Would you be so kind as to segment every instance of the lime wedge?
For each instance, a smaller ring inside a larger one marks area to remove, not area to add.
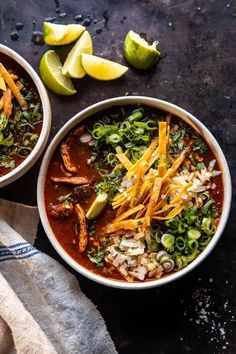
[[[81,61],[84,69],[87,74],[96,79],[101,80],[111,80],[116,79],[120,77],[125,74],[128,69],[128,67],[122,65],[106,59],[100,57],[82,53],[81,55],[82,57],[82,61]]]
[[[45,53],[41,59],[39,67],[40,75],[44,83],[49,89],[55,93],[62,95],[72,95],[77,92],[74,87],[70,79],[62,74],[62,64],[60,60],[55,51],[50,50]]]
[[[154,65],[159,59],[160,53],[156,48],[158,42],[156,41],[150,46],[147,41],[140,37],[138,34],[131,30],[127,35],[124,42],[124,55],[128,63],[136,68],[141,69],[148,69]]]
[[[53,45],[63,45],[68,44],[78,39],[85,29],[85,27],[79,24],[74,24],[66,25],[56,24],[48,22],[44,22],[43,27],[44,40],[46,44]]]
[[[107,193],[103,192],[102,192],[100,193],[99,193],[94,201],[90,207],[86,214],[87,219],[95,219],[102,211],[107,203],[107,199],[108,197]]]
[[[62,73],[67,76],[75,78],[80,78],[84,77],[86,73],[84,69],[83,68],[81,61],[81,53],[93,54],[93,46],[92,39],[88,31],[85,31],[78,40],[72,49],[69,53],[63,66]]]

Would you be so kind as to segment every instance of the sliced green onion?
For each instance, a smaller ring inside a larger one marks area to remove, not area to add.
[[[135,151],[135,149],[132,149],[131,152],[131,157],[132,155],[131,162],[134,163],[139,159],[140,155],[139,151]]]
[[[14,140],[12,133],[10,132],[8,136],[2,140],[1,139],[0,145],[8,147],[10,147],[12,144],[13,146]]]
[[[105,135],[103,130],[101,128],[97,128],[92,131],[92,135],[94,139],[100,139]]]
[[[128,121],[125,121],[121,123],[120,128],[122,130],[126,131],[130,129],[131,125]]]
[[[161,242],[164,247],[168,249],[172,249],[174,245],[175,241],[175,237],[173,235],[169,234],[163,234],[161,238]]]
[[[192,239],[188,241],[188,245],[192,252],[195,252],[193,253],[197,252],[198,248],[198,241],[193,239]]]
[[[140,135],[140,140],[141,140],[146,143],[150,142],[150,137],[147,135],[142,135],[141,137]]]
[[[216,228],[212,219],[210,218],[205,217],[202,219],[201,228],[206,234],[211,235],[215,233]]]
[[[139,148],[141,157],[145,152],[146,152],[147,148],[145,145],[141,145]]]
[[[134,110],[131,115],[126,119],[130,122],[136,121],[142,119],[143,115],[143,109],[136,109],[138,110]]]
[[[146,129],[146,123],[144,122],[135,122],[132,124],[136,127],[137,127],[141,128]]]
[[[175,245],[179,251],[181,251],[185,249],[185,241],[183,237],[177,237],[176,240]]]
[[[116,165],[117,161],[117,159],[114,153],[108,153],[108,155],[106,157],[107,162],[112,166]]]
[[[182,266],[182,268],[186,267],[188,265],[189,261],[187,256],[181,256]]]
[[[176,267],[177,265],[177,270],[179,270],[183,268],[183,264],[182,257],[180,255],[176,255],[174,256]]]
[[[204,247],[210,242],[211,238],[210,236],[205,236],[207,237],[201,237],[200,241],[199,242],[199,246]]]
[[[157,125],[155,121],[153,120],[148,120],[146,123],[146,129],[149,130],[156,130],[157,129]]]
[[[179,234],[181,234],[185,232],[185,228],[186,229],[184,224],[179,221],[178,228],[177,229]]]
[[[171,272],[173,269],[175,264],[172,258],[167,254],[161,257],[160,262],[161,266],[164,268],[165,272]]]
[[[118,145],[115,149],[117,154],[119,153],[123,153],[123,151],[122,147]]]
[[[99,128],[103,128],[103,124],[102,124],[98,122],[96,122],[93,127],[95,129]]]
[[[163,250],[161,251],[159,251],[156,256],[157,261],[159,262],[161,260],[162,256],[167,255],[167,252]]]
[[[139,136],[140,134],[140,139],[142,139],[144,135],[143,135],[145,130],[144,129],[140,127],[141,128],[136,128],[135,130],[135,134]]]
[[[24,117],[25,118],[28,120],[29,118],[30,120],[30,116],[28,112],[27,111],[23,111],[22,114]]]
[[[134,135],[130,129],[129,131],[125,131],[124,134],[124,135],[128,140],[133,141],[134,139]]]
[[[185,256],[187,263],[190,263],[191,262],[197,257],[198,253],[197,251],[193,251],[192,254]]]
[[[207,201],[201,209],[202,214],[206,215],[207,214],[209,209],[214,202],[211,198],[210,200]]]
[[[116,134],[111,134],[108,138],[108,140],[112,143],[118,143],[122,140],[120,135]]]
[[[196,240],[200,238],[201,236],[201,232],[199,230],[195,229],[191,228],[193,229],[189,229],[187,232],[188,237],[191,239]]]

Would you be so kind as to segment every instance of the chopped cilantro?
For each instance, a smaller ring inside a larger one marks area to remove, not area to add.
[[[94,223],[92,224],[88,224],[88,232],[89,236],[92,236],[95,232],[95,227]]]
[[[64,202],[66,207],[69,207],[70,205],[71,197],[71,193],[70,193],[66,195],[62,195],[58,197],[58,201],[62,203]]]
[[[11,157],[4,155],[3,154],[0,158],[0,167],[2,167],[14,169],[15,167],[15,163],[14,159],[11,158]]]
[[[28,108],[23,112],[18,102],[13,98],[12,103],[12,111],[9,117],[6,117],[3,112],[0,115],[0,167],[7,168],[15,169],[15,163],[17,156],[19,157],[26,158],[32,150],[38,140],[39,136],[35,132],[35,126],[42,121],[42,111],[40,103],[28,103]],[[33,91],[29,90],[25,87],[21,91],[23,95],[27,95],[29,92],[29,100],[33,99],[39,101],[38,95],[33,93]]]
[[[95,191],[96,193],[105,192],[108,194],[108,201],[112,201],[113,198],[118,191],[118,189],[120,186],[121,179],[122,177],[122,173],[121,169],[116,169],[113,173],[109,173],[104,175],[102,181],[96,184],[95,187]]]
[[[87,252],[88,256],[88,257],[92,263],[96,264],[97,267],[103,267],[104,265],[104,258],[106,254],[106,249],[109,245],[110,243],[108,239],[102,242],[102,246],[97,248],[93,247],[89,248]]]
[[[201,162],[202,163],[197,163],[196,167],[198,167],[196,168],[200,170],[205,168],[205,164]]]
[[[198,136],[195,141],[195,142],[192,147],[193,151],[196,151],[199,155],[203,155],[208,149],[208,147],[206,143],[204,142],[202,138]]]
[[[170,132],[171,142],[170,146],[169,147],[169,152],[171,156],[175,156],[177,155],[183,150],[184,146],[184,140],[193,134],[193,132],[192,128],[188,126],[184,123],[183,122],[179,122],[179,125],[177,130],[176,130],[172,128]]]
[[[97,249],[93,247],[88,250],[88,256],[91,262],[96,264],[97,267],[103,267],[104,265],[104,260],[105,254],[102,248],[99,248]]]

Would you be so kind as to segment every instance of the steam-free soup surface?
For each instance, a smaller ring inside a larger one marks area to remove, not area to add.
[[[214,235],[220,218],[223,200],[223,192],[221,172],[213,153],[199,135],[177,117],[148,107],[126,106],[113,108],[99,113],[82,122],[79,126],[74,128],[57,148],[49,164],[45,186],[45,201],[49,222],[56,237],[67,253],[81,265],[93,272],[102,276],[125,281],[147,281],[166,276],[185,267],[203,251]],[[137,181],[137,173],[126,183],[129,173],[119,159],[125,154],[131,166],[137,165],[151,146],[157,145],[151,156],[155,160],[155,153],[162,151],[158,146],[163,139],[163,130],[165,135],[164,156],[160,155],[142,177],[135,199],[126,197]],[[98,194],[105,191],[108,195],[108,201],[102,212],[93,220],[88,220],[85,216]],[[164,176],[179,158],[184,153],[183,161],[173,176],[166,180]],[[86,248],[81,252],[81,238],[82,222],[86,222],[87,238]],[[140,196],[142,185],[150,179],[152,186],[143,200]],[[151,200],[155,182],[161,184],[159,196],[154,196],[154,205]],[[85,178],[88,183],[70,184],[74,177]],[[122,219],[122,215],[133,208],[142,208],[132,215]],[[177,197],[179,201],[172,205],[170,201]],[[146,214],[151,220],[150,224],[146,225]],[[121,225],[119,217],[126,222]],[[162,208],[157,209],[163,199]],[[156,209],[151,212],[152,203]],[[82,210],[75,210],[77,204]],[[127,129],[127,137],[122,130]],[[121,200],[125,200],[124,204],[119,204]],[[190,188],[185,190],[187,183]],[[127,240],[132,246],[127,246]],[[165,200],[165,193],[169,194]],[[132,223],[133,227],[127,227]]]
[[[41,103],[38,92],[32,80],[25,70],[16,62],[12,59],[4,54],[0,54],[0,177],[8,173],[23,162],[32,151],[38,140],[42,126],[42,110]]]

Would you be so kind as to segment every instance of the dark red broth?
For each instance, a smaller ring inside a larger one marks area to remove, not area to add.
[[[11,58],[4,54],[0,52],[0,63],[2,63],[9,73],[13,74],[18,76],[18,80],[23,83],[24,87],[21,93],[27,100],[28,108],[31,105],[35,105],[39,104],[40,117],[43,116],[42,111],[42,107],[40,97],[37,89],[33,81],[27,72],[23,69],[21,65]],[[14,167],[1,166],[1,156],[4,155],[0,144],[0,177],[7,174],[13,169],[21,164],[29,155],[29,154],[33,149],[37,141],[31,144],[31,150],[24,151],[24,156],[20,156],[11,152],[11,158],[14,162]],[[40,135],[42,127],[42,120],[43,119],[39,118],[32,128],[28,127],[23,129],[25,133],[30,133]],[[19,104],[13,96],[12,100],[13,106],[13,111],[9,118],[9,121],[14,121],[14,115],[15,111],[14,107],[18,108]],[[2,96],[2,91],[0,89],[0,100]],[[17,139],[14,143],[18,144]]]
[[[74,186],[63,184],[55,184],[50,178],[55,176],[60,177],[64,176],[61,167],[63,163],[60,153],[59,146],[54,153],[49,165],[46,177],[45,188],[45,203],[49,222],[55,236],[64,249],[74,260],[87,269],[96,274],[124,281],[124,278],[114,269],[110,275],[109,269],[109,265],[102,268],[99,268],[90,261],[86,251],[81,254],[78,253],[76,244],[78,237],[74,230],[74,225],[77,221],[75,214],[68,218],[55,218],[50,215],[49,210],[49,205],[57,203],[59,197],[73,192]],[[87,165],[87,159],[90,157],[92,149],[88,144],[82,143],[77,137],[73,137],[70,141],[70,147],[72,152],[73,163],[79,167],[79,176],[89,177],[94,182],[101,180],[99,173],[93,168]],[[102,236],[102,229],[107,223],[111,221],[114,216],[114,212],[110,206],[107,206],[104,211],[100,214],[95,226],[95,235],[89,240],[88,247],[94,245],[94,242]],[[210,191],[216,202],[216,206],[220,216],[223,203],[223,190],[222,175],[213,178],[213,182],[217,184],[217,189]],[[84,121],[80,124],[89,127],[99,118],[103,117],[106,113],[113,112],[114,109],[97,114]],[[92,190],[88,199],[81,205],[85,212],[87,211],[95,198],[96,193]],[[207,166],[215,157],[210,149],[204,154],[204,161]],[[150,110],[164,117],[166,113],[156,110]],[[215,169],[219,168],[216,163]],[[173,118],[178,121],[177,117]]]

